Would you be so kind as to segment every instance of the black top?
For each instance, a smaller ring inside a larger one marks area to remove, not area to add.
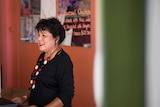
[[[62,52],[58,52],[55,57],[48,62],[43,68],[42,70],[37,77],[36,82],[35,88],[31,90],[29,102],[29,105],[37,105],[38,107],[42,107],[46,105],[50,102],[55,98],[57,97],[60,98],[64,105],[64,107],[72,107],[71,104],[72,99],[74,95],[74,84],[73,69],[73,65],[71,60],[67,53],[63,50],[60,51]],[[45,53],[42,53],[39,58],[44,58]]]

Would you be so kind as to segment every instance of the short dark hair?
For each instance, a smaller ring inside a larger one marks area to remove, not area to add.
[[[64,41],[65,35],[65,30],[61,23],[60,22],[57,18],[51,17],[53,18],[42,19],[39,21],[35,27],[37,31],[46,30],[50,32],[54,38],[58,37],[59,36],[60,37],[59,42],[59,44],[62,43],[63,39]]]

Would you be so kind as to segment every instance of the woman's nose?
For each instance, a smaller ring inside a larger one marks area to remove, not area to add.
[[[40,41],[42,39],[41,36],[37,36],[37,41]]]

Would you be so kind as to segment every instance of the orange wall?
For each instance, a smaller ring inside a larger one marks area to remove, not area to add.
[[[6,88],[16,88],[14,87],[22,88],[26,88],[26,90],[29,86],[29,82],[30,74],[32,71],[38,57],[40,53],[38,49],[36,44],[32,43],[27,43],[20,41],[20,12],[19,1],[21,0],[1,0],[0,3],[1,8],[0,15],[2,17],[0,20],[2,24],[1,26],[0,24],[0,37],[1,47],[2,47],[0,51],[1,58],[0,59],[0,63],[2,63],[3,71],[3,87]],[[95,30],[94,13],[95,9],[93,8],[92,8],[91,13],[92,11],[92,17],[91,15],[92,20],[92,24],[91,31],[92,29],[91,40],[91,48],[74,47],[64,46],[63,45],[63,49],[67,51],[71,58],[73,62],[74,66],[75,88],[75,95],[73,101],[73,106],[76,107],[94,107],[95,105],[93,97],[93,65],[95,46]],[[94,7],[94,1],[90,0],[91,2],[92,7]]]
[[[18,17],[16,11],[19,9],[17,8],[16,7],[16,2],[14,2],[10,0],[3,0],[1,1],[0,2],[1,12],[0,10],[1,17],[1,22],[0,29],[1,27],[0,38],[1,48],[0,52],[1,58],[2,70],[3,70],[2,75],[3,76],[2,79],[3,79],[2,82],[3,87],[9,87],[9,88],[13,86],[14,85],[18,86],[18,75],[17,75],[19,71],[17,70],[19,69],[18,65],[18,45],[19,41],[18,32],[17,34],[19,27],[18,29],[18,25],[17,27],[19,21],[17,19]]]

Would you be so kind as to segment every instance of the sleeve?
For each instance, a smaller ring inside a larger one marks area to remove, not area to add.
[[[66,105],[71,105],[71,102],[74,95],[74,81],[73,70],[73,66],[72,62],[69,57],[62,57],[58,65],[57,72],[57,78],[58,84],[60,88],[60,94],[58,96],[66,107]]]

